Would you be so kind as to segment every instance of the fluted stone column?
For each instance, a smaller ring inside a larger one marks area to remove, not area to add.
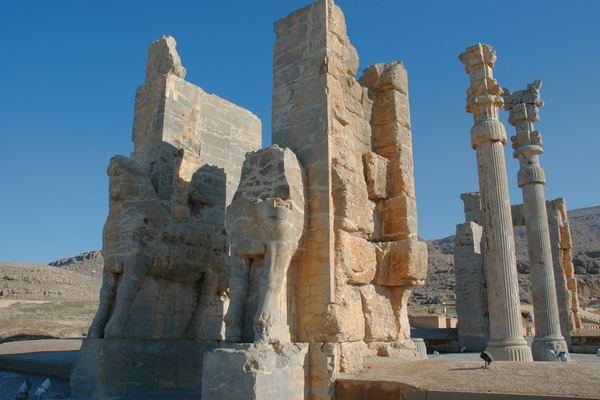
[[[545,174],[540,164],[540,156],[543,152],[541,134],[534,130],[533,123],[539,120],[538,111],[543,105],[540,95],[541,80],[527,85],[527,89],[512,93],[504,88],[505,110],[509,111],[509,123],[515,127],[517,133],[511,138],[514,150],[513,157],[519,159],[518,185],[522,189],[524,214],[526,227],[529,259],[531,270],[531,281],[536,333],[532,346],[533,360],[538,361],[556,361],[556,357],[552,357],[547,350],[552,350],[557,354],[562,351],[567,351],[567,345],[561,333],[548,221],[544,192]]]
[[[493,76],[492,69],[497,58],[490,45],[477,44],[467,48],[459,57],[470,79],[470,86],[467,91],[467,112],[473,114],[475,123],[471,131],[472,147],[476,150],[482,208],[485,257],[484,265],[488,286],[488,298],[490,329],[490,338],[486,350],[491,353],[495,360],[514,361],[532,361],[531,351],[524,338],[522,332],[514,239],[506,169],[503,147],[507,141],[504,127],[498,118],[499,108],[503,106],[502,92]]]

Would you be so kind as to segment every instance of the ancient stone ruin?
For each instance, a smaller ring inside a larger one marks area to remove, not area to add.
[[[100,305],[72,378],[72,391],[78,395],[112,396],[172,389],[192,390],[204,399],[242,399],[253,393],[256,398],[331,399],[337,374],[361,370],[366,357],[417,359],[423,355],[411,340],[407,312],[410,288],[424,284],[427,266],[426,244],[418,239],[407,72],[401,62],[372,65],[357,79],[358,55],[348,39],[342,11],[330,0],[320,0],[275,23],[272,146],[260,150],[261,123],[252,113],[188,83],[172,37],[164,37],[150,44],[145,83],[137,90],[133,132],[134,151],[129,158],[117,156],[110,162],[110,212],[103,232],[105,269]]]
[[[464,204],[465,222],[457,225],[456,230],[454,260],[456,283],[456,306],[460,322],[458,326],[459,334],[459,346],[469,351],[483,351],[489,338],[489,318],[487,301],[487,285],[483,261],[485,254],[482,245],[483,230],[481,224],[481,206],[479,193],[464,193],[460,195]],[[553,267],[561,333],[567,342],[569,349],[571,335],[582,326],[579,314],[579,306],[577,294],[577,283],[572,262],[572,251],[571,236],[565,200],[561,198],[553,200],[546,201]],[[511,206],[513,228],[527,225],[523,213],[523,204]]]
[[[467,48],[460,56],[460,60],[470,78],[471,85],[467,90],[467,112],[473,114],[475,124],[471,130],[471,144],[477,155],[477,163],[480,187],[485,256],[484,261],[488,294],[488,306],[490,329],[490,335],[486,349],[496,360],[517,361],[532,361],[531,351],[523,337],[520,322],[520,306],[517,279],[516,261],[508,187],[508,181],[503,147],[506,143],[506,131],[498,116],[500,108],[503,104],[502,91],[493,76],[493,69],[496,59],[496,54],[488,44],[477,44]]]
[[[136,93],[133,133],[134,150],[130,158],[115,156],[108,167],[110,208],[103,234],[104,275],[99,308],[81,352],[80,360],[72,378],[72,388],[75,393],[102,396],[115,396],[159,389],[200,385],[202,357],[213,341],[225,340],[223,319],[228,303],[228,246],[225,231],[225,206],[230,203],[238,183],[245,154],[260,147],[261,123],[255,115],[225,100],[207,93],[183,79],[185,72],[175,48],[175,39],[165,36],[149,45],[146,80]]]
[[[570,236],[563,199],[545,202],[544,192],[545,176],[539,160],[543,152],[540,133],[534,130],[533,123],[539,119],[539,108],[544,105],[540,97],[541,81],[536,81],[523,90],[512,93],[506,89],[501,90],[491,72],[497,57],[489,45],[479,44],[467,48],[460,58],[471,78],[471,85],[467,91],[467,111],[473,113],[476,122],[471,132],[472,146],[476,151],[481,193],[463,193],[461,197],[465,206],[465,223],[457,225],[455,248],[455,265],[460,347],[473,351],[486,348],[496,360],[535,361],[556,361],[558,354],[568,350],[567,341],[577,325],[577,300],[573,301],[573,289],[576,297],[576,288],[570,256],[563,258],[563,253],[570,249]],[[517,273],[513,234],[513,226],[526,226],[534,309],[536,334],[530,351],[523,339],[517,281]],[[509,121],[517,130],[512,139],[515,156],[519,161],[518,185],[522,188],[524,204],[510,208],[505,162],[502,147],[507,142],[504,127],[498,119],[498,109],[503,106],[509,113]]]

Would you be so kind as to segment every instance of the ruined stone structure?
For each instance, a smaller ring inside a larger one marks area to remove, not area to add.
[[[511,92],[504,88],[505,110],[509,111],[509,123],[515,127],[517,133],[511,138],[515,156],[519,161],[518,184],[523,194],[523,213],[527,234],[528,252],[531,271],[531,278],[536,332],[532,347],[533,358],[537,361],[557,361],[548,357],[548,350],[553,350],[555,355],[567,350],[567,345],[561,334],[548,222],[544,192],[545,174],[540,164],[540,156],[543,152],[541,134],[534,130],[533,123],[539,120],[539,108],[544,105],[540,97],[541,80],[527,85],[527,90]]]
[[[411,287],[422,284],[426,273],[426,245],[417,239],[417,224],[413,177],[410,121],[406,70],[401,63],[379,64],[366,69],[361,79],[355,80],[359,57],[347,38],[343,13],[331,0],[322,0],[292,14],[275,24],[276,40],[274,51],[273,120],[273,142],[294,151],[306,174],[307,205],[310,212],[303,245],[292,265],[298,272],[296,297],[297,311],[291,340],[310,343],[310,390],[314,399],[323,399],[332,397],[332,383],[337,373],[354,371],[362,367],[362,358],[367,355],[416,356],[416,350],[411,341],[407,313],[407,303]]]
[[[149,46],[145,83],[137,90],[133,131],[134,150],[130,159],[119,155],[112,159],[108,169],[110,180],[110,210],[103,234],[104,275],[99,308],[81,352],[80,360],[72,378],[73,392],[86,395],[113,396],[162,389],[199,386],[202,357],[213,341],[224,339],[223,317],[228,300],[227,245],[225,230],[225,206],[230,203],[238,183],[245,153],[260,148],[261,123],[253,114],[225,100],[210,94],[184,80],[185,70],[182,66],[172,37],[163,37]]]
[[[489,339],[489,322],[487,285],[484,267],[484,246],[482,245],[483,233],[481,214],[481,201],[479,193],[462,193],[461,198],[464,204],[465,222],[457,225],[454,246],[454,264],[456,284],[456,308],[459,319],[458,329],[459,335],[459,348],[465,347],[467,351],[480,351],[484,350]]]
[[[508,183],[503,147],[507,141],[504,127],[498,118],[499,108],[503,105],[502,92],[493,76],[492,70],[496,60],[496,54],[488,44],[477,44],[467,48],[460,56],[460,60],[470,78],[470,86],[467,91],[467,112],[472,113],[475,123],[471,131],[471,143],[476,152],[482,208],[482,216],[484,232],[485,268],[486,280],[488,284],[488,305],[490,325],[490,337],[486,349],[496,360],[519,361],[528,361],[532,359],[531,351],[522,335],[520,320],[520,310],[514,242],[509,200]]]
[[[573,264],[571,233],[567,211],[566,203],[564,199],[560,198],[555,200],[546,202],[554,271],[555,284],[558,303],[561,332],[571,351],[571,336],[574,331],[582,328],[582,322],[579,313],[579,305],[577,281]]]
[[[74,393],[110,396],[170,388],[193,388],[205,399],[241,398],[332,399],[336,375],[361,369],[364,357],[377,356],[418,360],[425,355],[422,341],[418,349],[411,340],[407,311],[410,288],[424,284],[427,267],[427,245],[418,239],[407,72],[399,61],[371,66],[357,80],[358,56],[347,36],[343,12],[330,0],[321,0],[289,15],[275,24],[272,147],[259,150],[260,122],[250,113],[186,82],[174,40],[168,36],[150,45],[146,81],[137,91],[133,135],[135,149],[130,159],[119,157],[110,162],[110,213],[104,232],[105,275],[101,304],[72,380]]]
[[[481,226],[481,206],[479,193],[464,193],[460,195],[464,203],[465,223],[457,225],[455,243],[454,261],[456,281],[456,305],[459,318],[459,345],[470,351],[483,351],[489,337],[489,319],[487,299],[487,285],[484,267],[485,250],[482,244],[483,230]],[[546,202],[556,293],[558,304],[561,332],[569,347],[571,334],[581,326],[577,293],[577,283],[572,262],[572,253],[571,236],[565,201],[561,198]],[[510,207],[514,227],[526,226],[522,204]]]

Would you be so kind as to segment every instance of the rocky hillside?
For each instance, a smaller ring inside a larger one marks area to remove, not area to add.
[[[78,272],[87,275],[100,278],[102,277],[103,263],[102,255],[100,251],[91,251],[89,252],[85,252],[73,257],[69,257],[57,260],[47,264],[54,267],[58,267],[65,270]]]
[[[32,264],[6,263],[0,263],[0,300],[16,299],[21,300],[64,300],[93,301],[97,300],[101,281],[78,272],[66,270],[60,270],[54,267]]]
[[[578,280],[580,303],[585,306],[600,306],[600,207],[593,207],[568,211],[573,245],[573,262]],[[453,261],[454,235],[446,238],[427,241],[429,252],[428,278],[425,287],[413,291],[412,304],[424,304],[451,303],[455,302],[455,282]],[[515,237],[521,301],[525,303],[531,303],[529,267],[527,257],[526,236],[524,228],[516,228]]]

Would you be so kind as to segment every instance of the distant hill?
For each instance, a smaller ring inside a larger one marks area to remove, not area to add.
[[[100,251],[91,251],[51,262],[48,266],[32,264],[0,263],[0,298],[17,298],[25,300],[38,300],[50,297],[97,299],[102,277],[103,259]],[[593,305],[600,306],[600,206],[573,210],[568,212],[573,242],[573,261],[578,280],[580,301],[582,305]],[[411,300],[411,304],[431,304],[455,302],[455,283],[453,259],[454,243],[454,235],[441,239],[427,240],[429,255],[428,275],[426,285],[422,288],[414,290]],[[522,302],[531,303],[529,272],[526,248],[526,236],[523,228],[516,228],[515,234],[520,286],[520,295]],[[62,270],[59,274],[56,269]]]
[[[57,260],[50,263],[48,265],[66,270],[78,272],[87,275],[100,278],[102,277],[103,265],[103,258],[100,251],[92,251],[88,252],[85,252],[78,255]]]
[[[580,304],[586,306],[600,306],[600,206],[568,211],[571,230],[573,249],[573,262],[578,282]],[[454,245],[454,235],[445,238],[426,241],[428,246],[429,254],[428,277],[424,287],[413,291],[411,302],[415,304],[430,304],[455,302],[455,283],[453,257]],[[521,301],[527,303],[531,303],[529,268],[528,264],[526,238],[524,227],[515,229],[515,238],[517,259],[519,274],[520,293]]]
[[[16,299],[21,300],[61,300],[96,301],[101,284],[100,280],[75,271],[65,270],[60,270],[54,267],[35,264],[27,264],[0,262],[0,300]]]

